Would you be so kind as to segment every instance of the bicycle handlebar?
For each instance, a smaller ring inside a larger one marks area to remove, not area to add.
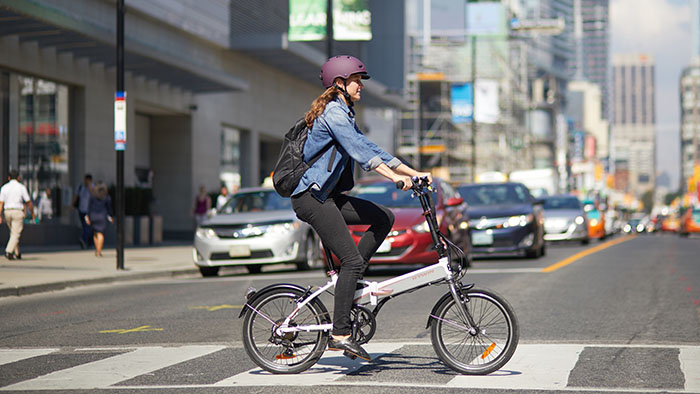
[[[415,176],[411,178],[412,182],[412,186],[411,188],[413,191],[420,192],[426,187],[430,186],[427,176],[419,177]],[[399,181],[395,183],[397,189],[402,189],[405,185],[403,181]]]

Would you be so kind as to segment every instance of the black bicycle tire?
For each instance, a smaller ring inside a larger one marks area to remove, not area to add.
[[[252,361],[261,368],[269,372],[276,374],[294,374],[302,372],[312,367],[321,357],[326,350],[329,333],[324,331],[317,331],[317,340],[312,350],[304,357],[300,361],[290,365],[277,364],[271,361],[263,354],[256,344],[254,338],[253,329],[257,319],[261,319],[260,322],[266,322],[266,319],[250,308],[244,319],[243,326],[243,344],[246,352]],[[293,289],[284,288],[286,289],[274,289],[261,295],[251,306],[258,311],[264,312],[266,304],[278,298],[288,297],[291,305],[302,293]],[[311,310],[315,320],[312,324],[319,324],[330,323],[327,310],[320,300],[314,299],[305,306]],[[268,322],[270,334],[273,329],[273,324]],[[282,318],[282,316],[273,316],[274,319]]]
[[[468,375],[485,375],[496,371],[503,367],[512,357],[517,347],[519,339],[519,323],[512,307],[502,296],[492,290],[484,289],[468,289],[465,294],[469,300],[468,307],[479,301],[484,301],[491,304],[502,314],[505,319],[508,330],[507,338],[501,352],[491,361],[476,366],[462,361],[449,350],[443,337],[442,328],[448,324],[443,325],[443,320],[450,309],[457,305],[452,297],[446,298],[434,311],[437,318],[431,317],[431,339],[434,349],[440,360],[457,372]],[[465,331],[465,338],[479,341],[478,335],[473,336]],[[477,324],[483,316],[476,315],[474,310],[470,310]]]

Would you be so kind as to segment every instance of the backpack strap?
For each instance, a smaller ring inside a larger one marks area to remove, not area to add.
[[[333,148],[332,156],[328,166],[328,171],[332,171],[332,164],[335,158],[337,151],[337,147],[335,143],[335,141],[331,141],[321,150],[313,157],[306,163],[308,164],[310,168],[315,162],[319,160],[322,155],[332,146]]]

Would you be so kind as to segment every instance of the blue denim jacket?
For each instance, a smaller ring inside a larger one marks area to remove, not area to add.
[[[400,160],[387,153],[365,136],[356,125],[354,115],[340,96],[327,104],[323,112],[314,122],[313,126],[310,130],[304,147],[304,160],[308,162],[312,158],[332,141],[336,143],[337,151],[333,156],[333,148],[328,149],[306,172],[302,177],[292,196],[300,194],[311,188],[312,195],[321,202],[325,201],[338,182],[346,166],[352,166],[351,159],[357,162],[363,170],[369,171],[384,163],[391,168],[395,168],[402,164]]]

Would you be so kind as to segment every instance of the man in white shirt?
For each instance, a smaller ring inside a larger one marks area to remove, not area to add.
[[[19,173],[15,170],[11,170],[9,174],[8,181],[0,190],[0,212],[4,212],[4,218],[10,230],[10,235],[8,243],[5,250],[5,257],[10,260],[21,259],[21,254],[19,248],[19,242],[23,227],[25,216],[25,210],[27,206],[32,214],[32,220],[35,219],[32,202],[25,186],[19,182]],[[4,220],[0,214],[0,223]]]

